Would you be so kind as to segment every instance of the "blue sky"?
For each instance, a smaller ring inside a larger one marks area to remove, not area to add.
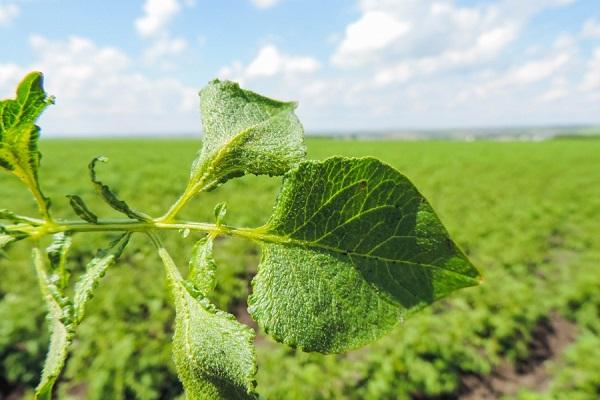
[[[528,126],[564,124],[600,124],[600,3],[596,0],[318,0],[152,0],[132,1],[0,0],[0,97],[12,96],[16,83],[28,71],[36,69],[45,72],[47,90],[58,98],[55,106],[46,112],[40,124],[47,135],[131,135],[188,133],[200,131],[197,91],[212,77],[238,80],[243,86],[277,98],[300,101],[298,113],[309,132],[394,129]]]

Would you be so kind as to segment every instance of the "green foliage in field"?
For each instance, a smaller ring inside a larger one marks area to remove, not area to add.
[[[361,399],[403,399],[415,393],[430,396],[455,393],[463,373],[488,373],[501,359],[526,360],[533,327],[553,309],[576,322],[581,334],[551,370],[553,379],[548,392],[558,399],[567,386],[582,399],[597,399],[596,361],[600,347],[592,345],[600,334],[600,276],[598,270],[600,231],[596,220],[600,210],[598,179],[600,144],[588,142],[505,143],[371,142],[308,140],[311,158],[325,158],[336,153],[349,156],[375,156],[406,172],[435,207],[453,236],[487,278],[477,290],[470,289],[407,320],[388,336],[363,349],[343,355],[322,356],[293,351],[258,334],[257,351],[259,363],[258,382],[263,397],[275,399],[336,398]],[[138,398],[143,399],[174,398],[182,389],[176,378],[168,342],[173,332],[168,286],[149,245],[134,237],[130,248],[100,286],[88,308],[65,372],[57,385],[62,399]],[[111,168],[102,169],[102,180],[119,190],[120,197],[127,198],[131,206],[155,214],[162,213],[188,179],[185,169],[194,158],[193,141],[75,141],[56,140],[43,142],[46,193],[54,198],[54,213],[76,218],[61,190],[68,184],[98,215],[116,213],[96,199],[86,180],[86,162],[96,156],[100,147],[111,160]],[[17,387],[35,387],[47,344],[43,304],[37,293],[26,245],[19,241],[9,251],[10,260],[0,260],[0,364],[1,388],[5,394]],[[258,226],[266,222],[275,201],[278,179],[247,176],[211,192],[182,212],[187,219],[212,220],[213,206],[227,199],[229,209],[224,222],[241,226]],[[239,239],[216,240],[217,287],[210,297],[214,303],[249,321],[243,309],[250,278],[254,275],[259,253],[256,246]],[[75,278],[109,236],[73,239],[78,242],[67,263]],[[5,176],[0,176],[4,204],[25,215],[36,209],[27,192]],[[163,239],[179,265],[184,265],[198,236],[193,233],[184,241],[175,232]],[[156,176],[155,169],[140,160],[161,166],[162,176]],[[63,168],[63,159],[73,159],[69,168]]]

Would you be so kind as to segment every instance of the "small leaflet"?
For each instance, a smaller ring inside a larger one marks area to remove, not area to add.
[[[91,211],[89,209],[81,197],[77,195],[72,194],[66,196],[69,200],[69,204],[76,214],[83,220],[90,223],[94,224],[98,222],[98,217]]]
[[[90,178],[98,193],[105,201],[109,206],[133,219],[136,219],[142,221],[148,221],[152,218],[142,213],[131,209],[126,202],[118,198],[116,194],[112,191],[110,187],[97,179],[95,170],[97,162],[107,162],[108,158],[101,156],[93,158],[89,165]]]
[[[83,319],[87,301],[91,298],[93,291],[100,280],[104,275],[107,269],[116,262],[122,253],[125,247],[128,243],[132,234],[130,231],[121,235],[115,240],[105,249],[99,250],[96,256],[86,265],[86,271],[75,285],[74,304],[74,319],[77,324]]]
[[[215,289],[216,281],[216,264],[213,257],[213,237],[207,236],[199,240],[194,246],[190,260],[189,265],[188,281],[192,283],[197,290],[204,296],[206,296]]]
[[[227,210],[227,206],[226,202],[223,202],[219,203],[215,206],[214,211],[215,221],[217,225],[221,225],[225,216],[226,216]]]

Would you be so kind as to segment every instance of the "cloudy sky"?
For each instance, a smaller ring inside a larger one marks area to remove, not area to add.
[[[12,96],[16,83],[29,70],[44,71],[47,90],[57,98],[56,105],[47,111],[40,123],[47,135],[119,135],[188,133],[200,131],[197,90],[215,76],[239,81],[243,86],[277,98],[300,101],[299,114],[309,132],[327,131],[461,127],[498,127],[561,124],[600,124],[600,1],[594,0],[142,0],[138,1],[0,0],[0,98]]]

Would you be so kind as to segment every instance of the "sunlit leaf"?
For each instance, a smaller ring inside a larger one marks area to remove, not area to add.
[[[202,121],[204,133],[202,149],[192,169],[189,186],[196,189],[208,189],[233,177],[249,173],[259,175],[281,175],[287,171],[303,159],[305,155],[305,147],[303,143],[303,128],[295,114],[296,103],[277,101],[240,88],[235,82],[214,80],[200,92]]]
[[[478,272],[451,239],[429,204],[407,178],[389,166],[371,158],[357,159],[332,158],[322,162],[305,162],[285,176],[282,188],[271,219],[257,237],[262,241],[263,254],[258,273],[253,282],[254,290],[250,298],[250,312],[263,328],[278,340],[307,351],[333,353],[355,348],[375,340],[390,330],[401,318],[461,288],[479,284]]]

